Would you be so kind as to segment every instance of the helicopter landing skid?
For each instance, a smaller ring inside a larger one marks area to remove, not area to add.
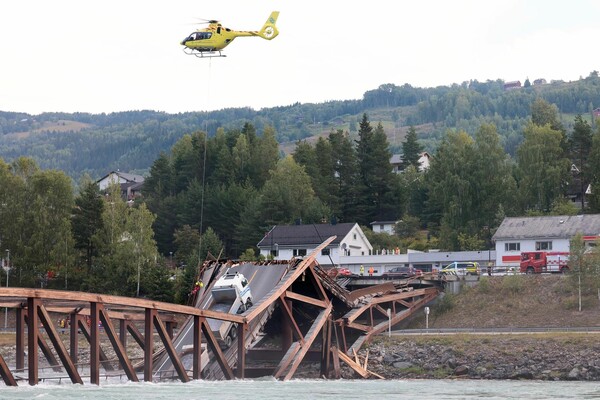
[[[189,49],[184,48],[184,53],[188,55],[193,55],[199,58],[209,58],[226,57],[226,55],[224,55],[219,51],[214,51],[208,50],[202,51],[194,49]]]

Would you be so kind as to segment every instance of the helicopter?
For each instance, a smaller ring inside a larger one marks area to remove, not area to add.
[[[279,14],[279,11],[273,11],[260,31],[236,31],[222,26],[220,22],[216,20],[209,20],[207,28],[197,30],[184,39],[181,43],[184,47],[184,52],[189,55],[194,55],[201,58],[208,57],[226,57],[220,52],[237,37],[244,36],[258,36],[268,40],[274,39],[279,33],[275,24]]]

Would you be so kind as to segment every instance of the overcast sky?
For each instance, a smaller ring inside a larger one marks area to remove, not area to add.
[[[364,92],[385,83],[423,87],[452,84],[474,79],[534,80],[538,78],[574,80],[600,69],[597,41],[600,36],[600,1],[439,0],[404,1],[382,0],[271,1],[267,0],[191,1],[110,0],[96,1],[66,0],[4,1],[0,7],[0,110],[25,112],[35,114],[48,111],[106,113],[120,111],[150,109],[172,113],[248,106],[255,109],[284,105],[361,98]],[[201,59],[185,55],[179,42],[198,27],[191,24],[201,18],[220,20],[224,26],[238,30],[259,30],[273,9],[281,12],[277,24],[281,34],[272,41],[255,38],[238,38],[225,49],[226,58]]]

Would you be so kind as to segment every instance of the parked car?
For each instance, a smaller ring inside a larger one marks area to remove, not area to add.
[[[402,266],[400,267],[395,267],[387,271],[382,274],[382,278],[387,279],[405,279],[413,277],[420,276],[424,273],[420,270],[410,266]]]
[[[480,275],[480,270],[481,272],[480,266],[478,262],[454,262],[447,265],[441,270],[441,274],[462,276],[467,275]]]
[[[354,274],[347,268],[330,268],[327,273],[330,277],[334,278],[340,276],[351,276]]]

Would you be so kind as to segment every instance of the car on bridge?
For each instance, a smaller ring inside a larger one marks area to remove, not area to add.
[[[405,279],[409,278],[422,276],[423,274],[422,270],[413,268],[412,266],[401,266],[399,267],[395,267],[389,270],[384,272],[381,276],[385,279]]]
[[[480,275],[481,270],[480,266],[478,262],[453,262],[444,267],[440,272],[441,274],[446,275],[454,275],[458,276],[471,275]]]
[[[347,277],[355,275],[347,268],[330,268],[327,273],[330,277],[334,278],[339,277]]]

